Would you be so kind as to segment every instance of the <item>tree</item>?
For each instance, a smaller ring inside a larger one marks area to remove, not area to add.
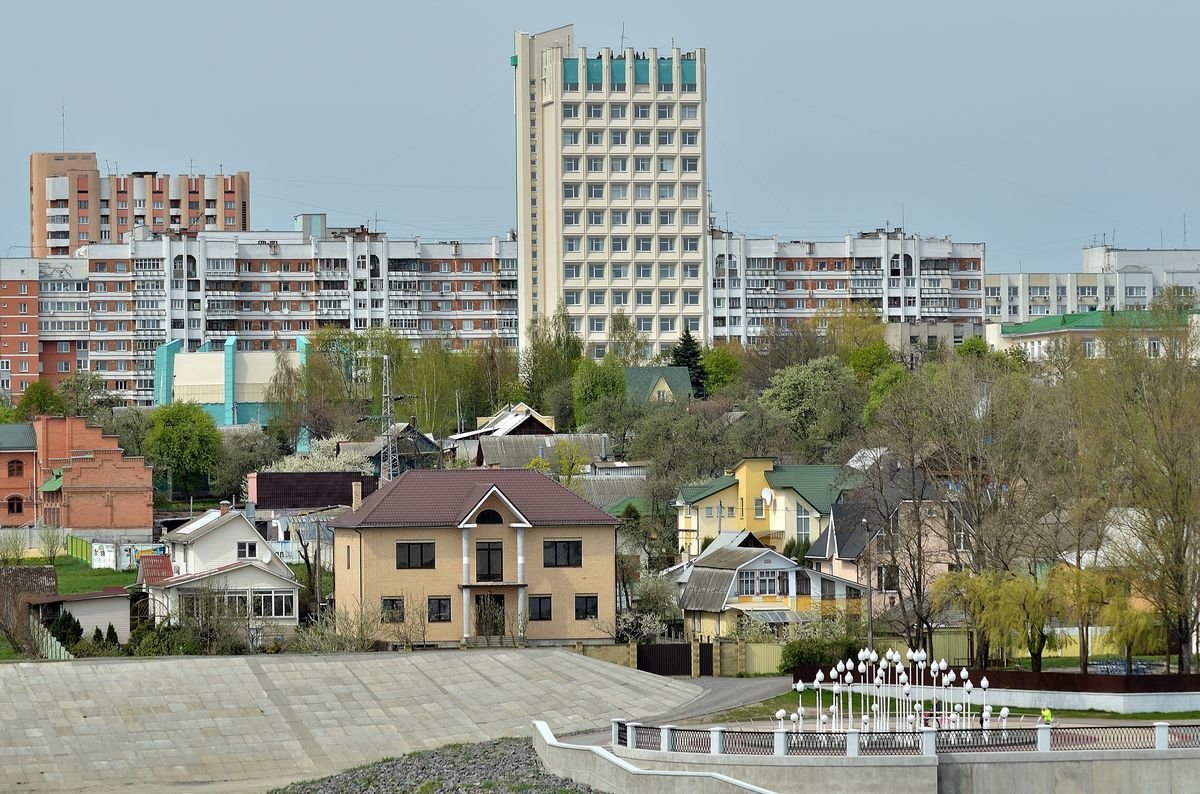
[[[28,543],[25,530],[18,528],[0,528],[0,566],[19,564],[23,560],[28,547]]]
[[[607,433],[610,439],[612,456],[618,459],[625,459],[637,424],[645,413],[645,406],[626,399],[622,388],[621,394],[604,394],[588,406],[588,421],[585,428],[591,432]]]
[[[648,572],[643,574],[634,588],[635,608],[639,614],[650,615],[669,626],[682,618],[678,602],[678,585],[672,580],[660,574]]]
[[[542,399],[543,412],[555,417],[555,425],[558,432],[568,432],[574,429],[577,425],[574,412],[573,382],[568,378],[551,385],[544,391]]]
[[[698,399],[702,399],[706,396],[705,383],[706,378],[701,355],[701,348],[686,325],[676,345],[672,348],[670,360],[672,366],[687,368],[694,396]]]
[[[1058,635],[1050,630],[1050,621],[1061,613],[1060,605],[1056,601],[1056,590],[1048,586],[1046,582],[1027,575],[1009,572],[1001,577],[998,584],[990,593],[988,602],[984,610],[984,627],[994,643],[1006,648],[1021,642],[1029,653],[1032,672],[1041,672],[1043,651],[1058,648]]]
[[[879,313],[871,307],[856,303],[835,312],[825,312],[818,319],[824,322],[826,335],[832,348],[832,353],[848,364],[855,353],[865,348],[873,348],[878,351],[877,345],[884,344],[884,324],[880,319]]]
[[[799,320],[790,324],[778,323],[765,325],[750,345],[736,349],[740,356],[745,377],[752,388],[758,390],[764,389],[777,371],[830,354],[833,348],[829,337],[811,320]]]
[[[67,532],[61,527],[53,524],[39,523],[37,527],[39,545],[48,564],[54,565],[56,558],[65,550],[67,539]]]
[[[537,316],[529,324],[528,341],[521,353],[520,366],[521,379],[526,391],[526,402],[546,413],[551,413],[546,397],[547,391],[558,384],[569,381],[582,354],[582,343],[573,329],[564,305],[560,305],[552,317]]]
[[[975,667],[982,669],[987,668],[990,646],[990,635],[987,611],[1000,580],[1000,574],[989,569],[979,573],[964,569],[949,571],[933,581],[931,596],[934,609],[940,611],[951,606],[960,609],[966,617],[968,627],[976,636],[976,652]]]
[[[211,486],[214,496],[225,498],[235,501],[245,497],[246,476],[251,472],[258,471],[280,457],[276,439],[255,428],[226,434],[223,439],[221,461],[214,471]]]
[[[104,643],[114,647],[119,646],[119,640],[117,632],[113,624],[110,622],[107,627],[104,639]]]
[[[103,432],[107,435],[117,436],[119,445],[126,456],[137,457],[143,455],[143,445],[150,426],[149,417],[150,411],[137,408],[118,408],[113,411],[111,415],[106,418],[103,424]]]
[[[167,469],[168,475],[168,490],[172,491],[175,478],[189,483],[193,477],[210,473],[221,459],[222,439],[214,419],[196,403],[179,402],[157,408],[150,416],[150,427],[144,442],[145,453],[155,467]]]
[[[801,455],[808,462],[824,462],[833,460],[840,445],[860,426],[864,398],[863,389],[847,366],[835,357],[828,356],[781,370],[771,380],[771,384],[761,397],[761,404],[782,412],[800,440]]]
[[[1153,614],[1136,608],[1132,605],[1128,596],[1119,595],[1112,598],[1099,615],[1099,622],[1108,628],[1105,639],[1121,649],[1126,661],[1126,675],[1133,675],[1133,657],[1135,653],[1150,651],[1155,638],[1161,636],[1162,627],[1158,623]]]
[[[1050,569],[1046,584],[1049,593],[1057,607],[1057,616],[1070,621],[1077,628],[1079,641],[1080,672],[1086,673],[1090,650],[1089,643],[1089,633],[1112,593],[1107,574],[1091,568],[1083,568],[1067,564],[1059,564]]]
[[[118,399],[107,390],[107,384],[104,378],[98,374],[89,370],[80,370],[61,380],[58,386],[58,394],[63,405],[65,415],[83,417],[91,421],[97,421],[105,417],[119,403]]]
[[[28,421],[34,417],[43,415],[56,416],[64,416],[65,408],[62,400],[51,386],[48,381],[40,379],[29,384],[19,401],[16,408],[17,417],[22,421]]]
[[[574,419],[578,426],[587,426],[592,418],[592,408],[600,400],[607,397],[615,397],[623,400],[625,393],[624,365],[615,355],[609,354],[599,364],[593,359],[584,358],[579,362],[572,379],[572,393],[574,404]]]
[[[900,364],[893,363],[885,366],[876,373],[871,383],[868,397],[863,410],[864,423],[870,425],[875,415],[893,390],[908,374],[907,370]]]
[[[569,441],[563,441],[556,444],[551,448],[549,457],[536,457],[527,464],[525,468],[537,470],[552,476],[565,487],[570,488],[576,485],[576,481],[586,470],[591,461],[590,457],[579,444]]]
[[[608,338],[608,355],[613,355],[622,367],[634,367],[643,366],[647,359],[646,352],[649,347],[648,335],[638,331],[631,318],[620,309],[610,315]]]
[[[715,394],[727,387],[738,382],[742,379],[742,363],[738,356],[727,346],[704,347],[701,356],[701,361],[705,376],[705,393],[709,395]]]
[[[847,358],[846,363],[862,383],[868,383],[873,381],[879,373],[895,362],[891,349],[886,342],[880,341],[862,346],[851,352]]]
[[[357,472],[367,475],[374,474],[374,469],[371,463],[363,454],[339,450],[340,444],[349,441],[345,436],[335,435],[311,442],[308,453],[297,453],[279,458],[261,470],[269,472]]]

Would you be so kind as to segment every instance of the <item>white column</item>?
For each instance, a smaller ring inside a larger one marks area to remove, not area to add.
[[[846,733],[846,738],[847,756],[856,757],[859,755],[860,743],[859,745],[860,734],[857,729],[849,729]]]
[[[1165,722],[1154,722],[1155,736],[1155,750],[1165,750],[1169,749],[1169,723]]]
[[[1051,731],[1052,729],[1050,725],[1037,725],[1037,752],[1051,752]]]
[[[518,628],[523,625],[526,612],[527,596],[527,589],[525,585],[525,527],[518,525],[516,538],[517,568],[517,583],[518,581],[516,612]]]
[[[783,729],[774,729],[773,755],[778,756],[784,756],[787,752],[787,732]]]
[[[665,725],[660,728],[660,750],[663,752],[672,752],[672,737],[674,726]]]
[[[461,530],[462,564],[462,635],[465,641],[470,637],[472,616],[470,598],[471,593],[470,582],[470,540],[469,529],[465,527]]]
[[[710,728],[710,754],[719,754],[723,753],[724,746],[723,737],[723,728]]]

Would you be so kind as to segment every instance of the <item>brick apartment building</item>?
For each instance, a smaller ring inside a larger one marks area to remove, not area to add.
[[[0,526],[20,526],[38,521],[69,528],[76,532],[96,531],[149,532],[153,522],[153,496],[152,469],[139,457],[124,457],[115,437],[103,435],[100,429],[77,417],[37,417],[32,422],[0,425],[0,497],[5,501],[0,513]]]
[[[241,230],[249,228],[250,172],[242,171],[233,174],[173,176],[152,171],[100,175],[95,152],[53,152],[30,154],[30,244],[33,257],[73,255],[79,247],[95,242],[117,242],[136,227],[144,226],[156,231]]]

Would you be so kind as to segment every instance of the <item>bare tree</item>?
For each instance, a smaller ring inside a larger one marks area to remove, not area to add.
[[[59,525],[42,523],[37,526],[37,532],[39,544],[45,558],[50,565],[54,565],[56,558],[64,551],[67,541],[67,532]]]
[[[28,542],[26,530],[22,528],[0,528],[0,565],[10,565],[19,564],[24,557],[28,547]]]

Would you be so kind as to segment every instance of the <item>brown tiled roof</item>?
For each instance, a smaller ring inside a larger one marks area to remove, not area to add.
[[[364,502],[360,511],[343,513],[333,524],[340,528],[398,527],[446,527],[460,524],[472,508],[495,486],[533,526],[601,525],[614,527],[619,521],[539,471],[518,469],[465,469],[461,470],[411,470],[383,486]]]
[[[173,574],[171,560],[168,555],[147,555],[140,558],[136,584],[153,584],[165,579],[170,578]]]
[[[28,599],[29,604],[46,604],[72,602],[118,597],[129,598],[129,592],[122,587],[106,587],[101,591],[83,593],[48,595],[38,596]]]

